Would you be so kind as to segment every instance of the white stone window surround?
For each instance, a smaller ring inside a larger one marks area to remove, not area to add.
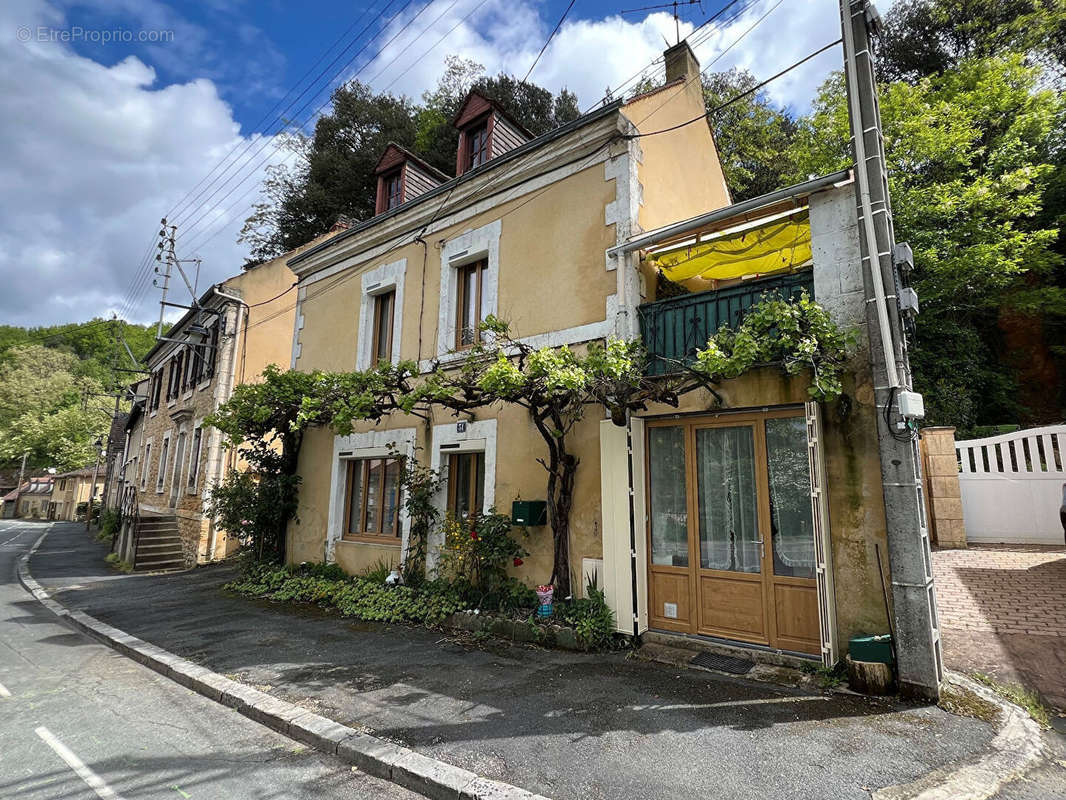
[[[172,430],[167,432],[163,435],[158,455],[158,460],[156,490],[157,495],[164,493],[164,487],[168,466],[168,461],[172,456],[171,452]]]
[[[463,357],[459,354],[448,358],[455,345],[459,311],[457,307],[458,286],[456,277],[458,268],[483,259],[487,262],[481,289],[482,307],[487,314],[496,315],[498,304],[499,270],[499,247],[502,225],[498,219],[479,228],[468,230],[445,243],[441,250],[441,283],[437,356],[442,362]]]
[[[407,261],[401,258],[399,261],[385,264],[367,272],[362,277],[362,290],[357,345],[357,370],[364,370],[373,367],[371,351],[374,337],[375,297],[394,291],[391,363],[396,364],[400,359],[404,287]]]
[[[343,539],[345,521],[344,517],[347,486],[347,463],[352,460],[387,457],[396,452],[408,459],[415,458],[416,428],[401,428],[388,430],[375,430],[363,433],[354,433],[348,436],[335,436],[333,444],[330,493],[325,552],[326,563],[334,563],[336,544]],[[401,557],[406,558],[410,528],[410,520],[401,501],[399,512],[401,531]],[[388,543],[387,537],[382,537],[382,543]]]
[[[147,492],[148,478],[150,470],[150,461],[154,444],[154,437],[145,438],[144,445],[144,455],[142,465],[142,473],[140,476],[139,484],[141,492]]]
[[[459,432],[457,421],[433,426],[432,434],[431,469],[442,475],[441,487],[434,502],[443,513],[447,509],[448,486],[447,470],[443,468],[446,457],[456,453],[480,452],[484,454],[484,495],[482,512],[487,513],[495,503],[497,438],[497,419],[465,421],[465,431]],[[442,531],[434,532],[428,545],[427,564],[429,568],[435,567],[440,548],[443,544]]]
[[[185,493],[191,495],[196,495],[200,493],[202,471],[199,464],[204,447],[205,433],[203,426],[203,418],[194,419],[193,425],[188,436],[188,465],[182,487]],[[194,485],[190,488],[187,481],[193,474],[192,469],[196,469]],[[196,446],[196,433],[199,429],[200,437],[199,447]]]

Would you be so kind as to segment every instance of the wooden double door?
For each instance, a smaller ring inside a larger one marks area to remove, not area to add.
[[[798,652],[819,653],[821,646],[814,515],[808,423],[802,407],[768,411],[648,421],[646,454],[649,587],[649,621],[651,628],[726,638]]]

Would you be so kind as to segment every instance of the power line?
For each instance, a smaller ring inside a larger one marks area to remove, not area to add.
[[[520,83],[525,84],[542,56],[557,32],[558,32],[569,13],[577,0],[570,0],[569,4],[553,29]]]
[[[669,132],[682,128],[705,119],[738,101],[756,92],[771,82],[779,78],[829,49],[841,43],[842,39],[838,39],[817,50],[767,79],[721,104],[710,109],[704,114],[673,126],[659,130],[633,134],[624,134],[625,139],[637,139]]]
[[[273,151],[261,160],[237,183],[213,205],[209,206],[191,223],[181,224],[182,236],[185,236],[213,211],[217,209],[221,203],[257,172],[281,146],[281,142],[276,142]],[[409,20],[372,56],[370,60],[356,71],[355,75],[359,74],[394,41],[415,22],[418,18],[430,5],[424,6]],[[212,198],[238,175],[234,174],[220,186],[201,204],[199,208],[204,208]],[[311,116],[317,114],[329,105],[332,99],[328,98],[312,112]],[[272,144],[270,139],[266,139],[263,145],[253,154],[252,159]],[[365,44],[348,63],[344,68],[353,63],[358,56],[366,48]],[[409,48],[423,34],[419,34],[405,49]],[[408,0],[397,16],[414,0]],[[299,113],[310,104],[310,100],[296,112]]]
[[[311,73],[339,43],[343,41],[357,24],[360,19],[366,16],[370,9],[363,13],[363,17],[357,17],[341,35],[332,43],[294,84],[283,97],[249,129],[253,131],[258,129],[265,123],[272,118],[281,105],[304,81]],[[167,215],[175,215],[180,209],[180,208],[204,182],[208,178],[240,147],[240,143],[235,143],[228,153],[190,190],[186,194]],[[316,83],[323,73],[320,72],[312,81],[312,84]],[[365,28],[356,37],[357,40],[366,29]],[[331,62],[326,68],[327,69],[335,62]],[[380,14],[387,8],[387,4]]]
[[[381,19],[395,0],[389,0],[374,19],[363,28],[360,32],[319,74],[281,113],[287,112],[312,88],[316,86],[321,78],[357,43],[359,39],[377,20]],[[173,221],[180,223],[183,216],[187,215],[193,205],[210,187],[234,167],[235,161],[200,191],[180,213],[172,211],[168,217],[173,217]],[[366,48],[370,43],[369,39],[352,57],[327,79],[325,86],[340,76]],[[293,125],[293,120],[285,121],[279,114],[280,127],[273,132],[260,138],[269,144],[272,138]],[[323,87],[318,87],[312,96],[298,109],[294,112],[293,117],[297,117],[318,95]],[[413,0],[408,0],[386,23],[391,22],[408,8]],[[263,146],[242,163],[238,170],[251,161],[267,145]],[[422,7],[419,13],[429,6]],[[249,142],[256,141],[250,137]],[[214,192],[207,199],[214,196]],[[245,153],[250,146],[245,148]]]

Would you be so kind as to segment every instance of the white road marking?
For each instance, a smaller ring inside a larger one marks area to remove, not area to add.
[[[24,530],[0,544],[0,547],[4,546],[17,539],[24,535],[27,531]]]
[[[11,694],[9,690],[2,684],[0,684],[0,698],[10,698]]]
[[[103,800],[122,800],[121,796],[112,789],[46,728],[42,726],[35,729],[35,733],[59,755],[74,772]]]

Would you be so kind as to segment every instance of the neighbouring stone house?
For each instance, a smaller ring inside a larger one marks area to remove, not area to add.
[[[295,317],[294,276],[285,263],[295,252],[251,267],[204,292],[195,308],[188,310],[152,348],[144,359],[150,376],[133,387],[136,398],[125,431],[122,482],[115,490],[121,495],[135,492],[139,518],[158,517],[173,523],[181,542],[181,559],[185,566],[223,558],[235,549],[238,541],[216,527],[203,507],[211,489],[235,463],[236,453],[223,446],[221,432],[204,425],[204,419],[228,399],[237,385],[258,380],[267,364],[287,365],[291,354],[291,334]],[[134,555],[125,540],[119,545],[123,555]]]
[[[102,469],[94,466],[88,466],[81,469],[54,476],[49,519],[72,521],[85,514],[90,497],[96,503],[100,501],[105,482]],[[94,485],[94,473],[96,478]]]
[[[5,518],[15,518],[45,520],[49,518],[53,480],[51,475],[30,478],[3,497],[3,514]]]
[[[473,93],[454,120],[460,131],[457,177],[445,180],[397,147],[385,152],[380,169],[376,215],[288,260],[299,281],[290,364],[299,371],[363,369],[380,359],[449,364],[477,335],[477,324],[491,313],[507,320],[518,337],[537,346],[581,345],[608,337],[643,338],[660,369],[670,359],[686,359],[722,324],[733,325],[764,292],[793,296],[805,290],[858,337],[842,400],[828,404],[808,403],[805,377],[786,378],[774,367],[757,370],[719,386],[720,403],[705,390],[686,395],[679,408],[650,408],[623,428],[590,413],[571,436],[580,467],[576,478],[570,549],[575,592],[595,574],[623,633],[706,637],[836,662],[853,634],[884,631],[886,614],[875,547],[884,550],[886,533],[853,181],[844,171],[732,206],[708,124],[687,124],[705,113],[697,60],[685,42],[666,51],[666,85],[626,101],[615,101],[532,140],[488,99]],[[288,534],[288,560],[335,562],[351,573],[405,556],[409,526],[397,488],[396,452],[442,470],[446,485],[437,502],[454,513],[495,508],[509,514],[514,499],[544,499],[541,439],[524,410],[503,404],[459,420],[442,412],[428,422],[399,414],[341,437],[322,427],[307,431],[300,456],[301,500]],[[529,584],[544,583],[552,572],[552,536],[547,526],[531,526],[522,542],[531,554],[512,572]],[[660,273],[671,279],[678,297],[659,294]],[[696,271],[685,270],[686,249],[699,257]]]

